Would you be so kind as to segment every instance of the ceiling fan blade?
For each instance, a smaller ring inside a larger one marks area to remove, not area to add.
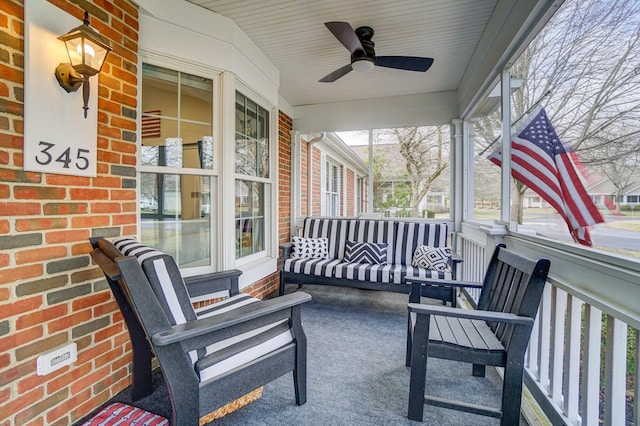
[[[325,25],[331,32],[347,49],[352,54],[358,50],[365,51],[360,41],[355,32],[349,23],[345,22],[326,22]]]
[[[430,68],[434,60],[433,58],[416,57],[402,56],[377,56],[375,59],[375,65],[385,67],[405,70],[425,72]]]
[[[338,69],[319,80],[319,82],[333,82],[342,77],[348,73],[353,69],[350,63]]]

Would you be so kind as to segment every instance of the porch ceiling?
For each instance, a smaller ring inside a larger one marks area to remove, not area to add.
[[[478,89],[486,90],[487,79],[495,80],[496,70],[505,64],[505,49],[514,50],[541,21],[548,19],[551,4],[555,7],[563,0],[545,0],[538,2],[525,2],[514,0],[321,0],[272,0],[186,0],[233,20],[280,70],[280,96],[294,108],[350,102],[351,109],[367,107],[366,100],[411,95],[449,93],[454,105],[449,110],[462,111]],[[322,24],[328,21],[347,21],[354,28],[365,25],[375,29],[374,41],[377,55],[400,55],[433,57],[434,65],[426,73],[395,70],[378,67],[367,73],[352,72],[333,83],[318,83],[320,78],[349,63],[349,53]],[[430,97],[426,102],[437,102],[441,97]]]

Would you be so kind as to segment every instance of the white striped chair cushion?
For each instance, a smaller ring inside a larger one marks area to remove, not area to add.
[[[418,245],[422,245],[434,247],[443,247],[447,246],[448,230],[447,224],[443,223],[438,224],[430,223],[413,223],[399,221],[398,225],[395,243],[394,246],[393,263],[403,265],[411,265],[414,252]]]
[[[172,257],[142,244],[131,238],[118,239],[114,244],[124,255],[137,257],[167,317],[172,324],[180,324],[202,318],[215,316],[258,301],[260,300],[247,294],[239,294],[216,303],[199,308],[195,311],[189,298],[187,290],[179,270]],[[286,319],[218,342],[205,348],[192,351],[188,354],[201,381],[208,380],[275,350],[293,341]]]

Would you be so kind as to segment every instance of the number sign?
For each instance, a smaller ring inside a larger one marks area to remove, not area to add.
[[[69,61],[63,42],[57,39],[58,35],[67,33],[70,29],[79,25],[80,21],[47,2],[28,0],[25,6],[25,45],[27,62],[25,64],[25,116],[24,169],[30,171],[96,177],[98,75],[90,78],[90,95],[88,115],[85,120],[83,113],[82,89],[68,94],[58,83],[54,75],[54,70],[59,63]]]

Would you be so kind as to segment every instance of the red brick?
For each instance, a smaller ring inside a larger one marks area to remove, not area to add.
[[[100,187],[121,188],[121,179],[118,177],[106,176],[102,176],[93,179],[93,187]]]
[[[0,216],[24,216],[37,215],[41,213],[41,205],[38,203],[32,203],[24,202],[26,203],[12,202],[0,202]]]
[[[47,174],[45,179],[46,179],[47,184],[51,185],[70,186],[89,186],[91,182],[91,178],[87,177],[76,176],[72,176],[56,174]]]
[[[87,228],[82,230],[67,230],[61,231],[49,232],[45,234],[45,241],[49,244],[80,241],[89,239],[90,232]]]
[[[84,216],[80,217],[72,217],[72,228],[91,228],[104,226],[109,225],[110,220],[109,216]]]
[[[0,234],[5,234],[9,232],[10,228],[10,224],[8,220],[0,220]]]
[[[43,388],[37,388],[25,394],[16,397],[11,399],[7,404],[0,406],[0,418],[10,418],[18,412],[35,403],[43,397],[44,393]]]
[[[136,194],[135,190],[112,190],[111,193],[111,199],[114,200],[135,200],[136,198]]]
[[[70,196],[72,200],[104,200],[108,199],[108,190],[100,189],[86,188],[88,189],[78,188],[71,188],[70,191]]]
[[[19,331],[1,339],[0,340],[0,347],[7,348],[15,348],[31,342],[43,336],[43,326],[37,326],[23,331]],[[35,359],[27,365],[22,364],[0,373],[0,385],[14,380],[18,377],[29,373],[22,370],[29,369],[28,371],[32,371],[35,367]]]
[[[137,223],[138,216],[135,214],[132,214],[128,215],[117,215],[113,216],[112,223],[114,225],[126,225],[133,224]]]
[[[23,219],[17,219],[15,225],[17,231],[32,231],[36,230],[57,229],[65,228],[67,225],[67,219],[62,217],[58,218],[45,218]]]
[[[55,333],[64,330],[70,329],[73,327],[89,320],[92,318],[91,314],[91,310],[86,310],[65,316],[56,320],[52,321],[47,324],[47,329],[48,333]]]
[[[72,310],[77,311],[98,305],[111,299],[111,291],[103,291],[99,293],[94,293],[87,296],[83,296],[82,298],[76,299],[72,302]]]
[[[67,314],[69,308],[64,303],[53,307],[36,311],[29,314],[20,316],[17,320],[16,327],[19,330],[34,326],[62,316]]]
[[[53,259],[57,258],[61,258],[67,256],[67,251],[66,247],[58,246],[56,247],[47,247],[27,250],[18,252],[15,255],[16,263],[19,264],[30,263],[40,261]]]
[[[73,382],[87,374],[91,371],[92,367],[90,362],[77,365],[79,364],[76,362],[77,367],[69,370],[49,381],[47,385],[47,393],[51,394],[56,392],[61,389],[69,385]]]
[[[30,265],[19,267],[14,267],[10,269],[11,273],[7,273],[7,271],[0,271],[0,284],[4,284],[21,280],[23,279],[36,277],[42,275],[43,271],[43,268],[41,264],[34,265]]]
[[[90,203],[90,209],[92,213],[121,213],[122,209],[122,205],[120,203],[112,202],[105,202],[101,203]]]
[[[78,352],[78,358],[77,362],[80,366],[85,363],[89,363],[98,356],[102,353],[106,352],[112,349],[112,345],[110,341],[104,341],[92,347]]]
[[[8,318],[10,317],[19,315],[27,312],[32,311],[42,306],[43,301],[41,296],[35,296],[33,297],[20,299],[12,304],[5,305],[4,304],[0,310],[0,319]]]

